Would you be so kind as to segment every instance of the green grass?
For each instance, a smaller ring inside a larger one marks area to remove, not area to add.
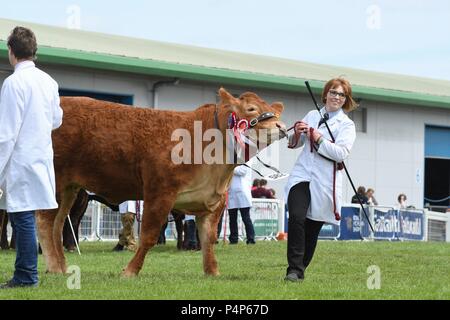
[[[417,299],[450,299],[450,244],[431,242],[348,242],[320,241],[313,261],[306,274],[306,280],[301,283],[287,283],[283,281],[286,265],[286,242],[259,242],[253,246],[242,244],[232,246],[221,243],[215,247],[221,275],[217,277],[204,277],[202,269],[202,252],[178,252],[173,241],[164,246],[155,247],[148,255],[143,269],[138,277],[133,279],[122,279],[119,273],[132,257],[132,252],[112,252],[113,242],[81,242],[82,257],[75,253],[67,254],[68,265],[78,265],[81,270],[81,290],[71,290],[67,288],[67,280],[70,275],[53,275],[44,273],[45,268],[41,255],[39,262],[40,284],[38,288],[0,290],[0,299],[110,299],[186,299],[190,300],[217,299]],[[11,277],[15,256],[13,251],[0,251],[0,279],[3,283]],[[373,264],[381,269],[381,289],[367,289],[367,268]]]

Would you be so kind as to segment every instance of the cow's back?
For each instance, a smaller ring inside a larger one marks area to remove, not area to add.
[[[53,142],[56,175],[57,179],[65,179],[64,183],[70,180],[94,192],[107,196],[114,192],[124,194],[123,189],[130,189],[134,195],[142,190],[142,174],[145,165],[148,175],[157,174],[149,171],[167,171],[167,167],[172,165],[170,158],[171,141],[170,136],[172,129],[167,119],[172,117],[179,118],[179,112],[164,111],[139,108],[82,97],[61,97],[61,103],[64,113],[62,126],[53,132],[52,138]],[[160,143],[163,138],[166,142]]]

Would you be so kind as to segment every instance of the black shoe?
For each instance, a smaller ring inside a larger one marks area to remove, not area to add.
[[[247,244],[255,244],[257,243],[253,240],[249,241],[247,241]]]
[[[295,282],[299,282],[305,279],[303,278],[305,277],[301,276],[297,275],[299,274],[294,273],[290,273],[286,275],[284,279],[286,281]]]
[[[38,284],[37,283],[33,284],[25,284],[17,283],[12,280],[9,280],[9,281],[5,283],[0,285],[0,289],[4,289],[19,288],[33,288],[38,286]]]
[[[112,251],[122,251],[124,250],[124,246],[118,243],[113,249]]]

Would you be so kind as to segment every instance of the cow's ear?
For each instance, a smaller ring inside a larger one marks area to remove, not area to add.
[[[222,87],[219,90],[219,94],[221,102],[221,104],[226,105],[238,105],[240,102],[240,100],[234,97]]]
[[[278,117],[280,116],[284,109],[284,107],[283,103],[279,102],[274,102],[271,106],[275,111]]]

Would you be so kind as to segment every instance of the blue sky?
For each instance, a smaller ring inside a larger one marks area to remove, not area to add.
[[[273,56],[324,64],[450,80],[450,0],[347,0],[336,1],[326,0],[306,1],[296,0],[175,0],[153,1],[133,0],[123,1],[107,0],[39,1],[23,0],[18,3],[10,1],[1,4],[0,17],[66,27],[74,24],[84,30],[109,33],[133,37]],[[79,9],[79,15],[74,12]]]

